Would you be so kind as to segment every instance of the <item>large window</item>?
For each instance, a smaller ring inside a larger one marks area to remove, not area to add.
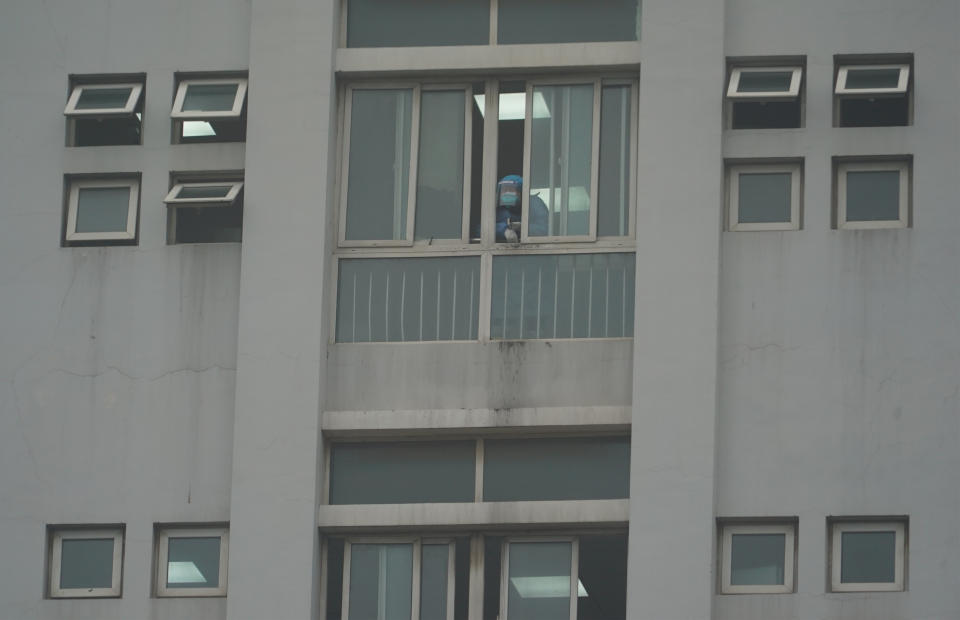
[[[636,87],[631,77],[574,77],[524,80],[486,80],[471,82],[360,83],[345,87],[338,220],[336,341],[348,343],[512,339],[624,338],[632,336],[634,291],[634,187]]]

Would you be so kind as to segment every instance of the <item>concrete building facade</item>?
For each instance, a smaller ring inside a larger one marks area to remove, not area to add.
[[[6,1],[0,20],[0,619],[212,619],[568,618],[683,620],[945,620],[960,617],[960,219],[959,6],[955,1],[677,0],[546,4],[527,0],[379,3],[373,0]],[[178,539],[219,541],[215,583],[172,578]],[[516,243],[498,239],[498,181],[509,172],[525,182]],[[227,85],[238,108],[209,118],[195,112],[217,108],[215,87],[190,115],[191,88]],[[201,184],[240,188],[234,198],[182,203]],[[114,556],[89,560],[83,540],[108,541]],[[98,88],[121,104],[83,103]],[[83,581],[94,566],[107,567],[103,584]],[[781,200],[784,213],[746,216]],[[535,196],[550,215],[541,232]]]

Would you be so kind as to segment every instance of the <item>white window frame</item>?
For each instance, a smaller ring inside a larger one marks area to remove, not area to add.
[[[896,160],[894,161],[841,161],[836,163],[836,184],[837,228],[842,229],[880,229],[905,228],[909,226],[910,191],[911,175],[911,163],[906,160]],[[847,186],[847,173],[861,171],[887,171],[899,173],[898,218],[894,220],[856,221],[848,221],[846,216]]]
[[[729,231],[776,231],[800,230],[801,194],[801,162],[791,162],[791,163],[749,164],[732,164],[728,166],[727,181],[727,196],[728,200],[727,217]],[[739,175],[744,174],[757,174],[761,173],[791,173],[790,206],[790,220],[785,222],[753,222],[743,223],[739,222]]]
[[[51,556],[49,582],[50,598],[76,598],[119,597],[121,592],[124,532],[121,527],[86,529],[60,528],[54,530],[51,542]],[[62,544],[64,540],[91,539],[102,539],[109,538],[113,539],[112,578],[112,585],[108,588],[60,588],[60,582],[62,559]]]
[[[721,594],[754,594],[789,593],[794,591],[794,575],[796,526],[792,523],[729,523],[721,525]],[[732,553],[733,535],[780,534],[785,535],[784,550],[784,583],[780,585],[735,585],[731,584],[732,574]]]
[[[906,523],[902,521],[865,521],[844,520],[831,522],[831,591],[839,592],[904,591],[905,564],[906,554],[905,543]],[[895,531],[895,576],[893,582],[879,583],[870,583],[842,582],[842,532],[875,532],[878,531]]]
[[[579,561],[579,536],[553,536],[535,537],[526,536],[522,537],[508,537],[503,540],[501,551],[500,587],[500,604],[499,619],[508,620],[509,566],[509,551],[511,543],[551,543],[562,542],[571,544],[570,591],[570,607],[569,620],[576,620],[577,615],[578,589],[579,577],[578,573]]]
[[[858,96],[904,94],[908,92],[909,86],[910,64],[879,64],[881,65],[851,63],[839,66],[835,86],[835,94],[842,96]],[[850,71],[865,70],[874,70],[876,69],[899,69],[899,79],[896,87],[882,88],[847,88],[846,83]]]
[[[726,96],[731,99],[745,100],[793,99],[798,98],[803,70],[800,66],[752,66],[748,67],[734,67],[731,72]],[[762,72],[788,72],[792,74],[789,89],[784,91],[739,92],[739,84],[742,74]]]
[[[202,120],[212,118],[233,118],[241,116],[246,97],[248,82],[247,78],[187,78],[179,80],[172,109],[170,114],[171,118],[183,120]],[[232,110],[202,111],[184,111],[182,107],[189,87],[196,85],[217,85],[220,84],[237,84],[237,89]]]
[[[208,205],[221,206],[233,204],[236,200],[238,195],[244,184],[242,181],[213,181],[209,182],[179,182],[175,184],[167,195],[164,200],[165,204],[201,206]],[[179,194],[183,189],[188,188],[219,187],[217,186],[230,186],[229,192],[221,197],[178,198]]]
[[[227,595],[227,582],[229,531],[227,527],[163,527],[158,530],[157,541],[157,556],[156,581],[155,588],[157,597],[222,597]],[[191,538],[194,537],[220,537],[219,582],[217,587],[201,588],[184,588],[167,585],[169,542],[169,538]]]
[[[64,114],[69,117],[88,117],[121,116],[133,115],[138,104],[143,90],[143,83],[135,82],[126,82],[124,83],[86,83],[74,85],[65,107]],[[130,93],[124,106],[116,108],[101,108],[77,109],[76,106],[84,90],[118,89],[116,88],[130,88]]]
[[[469,243],[472,158],[472,110],[473,98],[471,85],[462,83],[424,82],[379,82],[348,85],[345,92],[340,181],[338,243],[341,247],[409,247],[417,245],[448,245]],[[349,171],[353,92],[365,90],[411,90],[411,113],[407,205],[405,228],[405,239],[347,240],[346,235],[349,181]],[[422,93],[435,92],[463,91],[465,100],[462,209],[461,214],[461,237],[455,239],[415,240],[415,231],[421,109]]]
[[[137,219],[140,183],[138,178],[83,178],[69,180],[68,206],[65,238],[66,242],[85,241],[131,240],[136,239]],[[78,205],[80,189],[91,188],[113,188],[115,187],[126,187],[130,189],[127,219],[127,227],[125,231],[82,232],[76,231]]]

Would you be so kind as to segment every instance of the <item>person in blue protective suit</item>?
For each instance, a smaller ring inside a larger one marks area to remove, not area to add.
[[[500,180],[497,187],[497,198],[495,236],[497,242],[518,242],[521,230],[523,179],[518,175],[507,175]],[[548,210],[546,205],[537,195],[531,195],[529,199],[530,214],[528,224],[528,236],[545,236],[548,232]]]

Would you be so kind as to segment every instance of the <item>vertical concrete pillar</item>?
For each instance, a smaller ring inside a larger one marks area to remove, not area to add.
[[[639,120],[637,287],[633,400],[628,615],[633,620],[709,620],[711,613],[713,583],[715,436],[717,408],[717,351],[719,244],[722,204],[722,120],[724,3],[713,0],[643,0]]]
[[[316,516],[320,461],[319,418],[322,405],[326,331],[323,326],[327,264],[326,231],[331,146],[336,131],[333,67],[337,13],[335,0],[252,0],[244,233],[242,253],[237,379],[231,499],[231,538],[227,616],[228,620],[308,620],[316,618],[319,581]]]

